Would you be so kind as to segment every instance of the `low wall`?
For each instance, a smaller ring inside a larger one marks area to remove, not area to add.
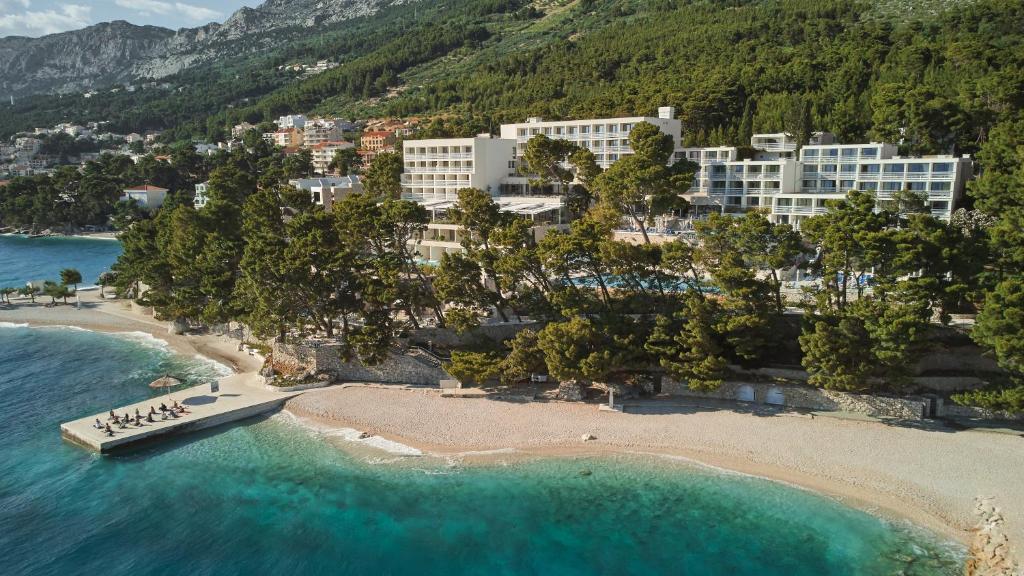
[[[963,406],[947,402],[942,407],[941,415],[947,417],[992,420],[1003,420],[1024,422],[1024,414],[1017,414],[971,406]]]
[[[662,394],[670,395],[728,400],[742,400],[760,404],[770,404],[800,409],[855,412],[877,417],[920,420],[925,417],[928,402],[922,399],[900,398],[856,394],[815,388],[808,386],[778,385],[766,383],[744,382],[725,382],[716,391],[704,392],[690,390],[685,384],[666,377],[662,382]]]
[[[346,362],[341,359],[340,346],[336,344],[322,344],[316,345],[275,343],[273,347],[274,362],[295,363],[314,373],[328,373],[337,381],[352,382],[394,383],[437,386],[441,380],[453,378],[440,367],[432,366],[408,356],[389,352],[386,360],[377,366],[368,366],[357,360]]]
[[[911,378],[912,388],[920,388],[937,392],[951,392],[975,389],[985,386],[986,382],[977,376],[915,376]],[[810,376],[804,369],[767,367],[750,369],[744,369],[735,365],[730,365],[729,368],[740,375],[745,374],[765,378],[779,378],[793,381],[806,382]]]

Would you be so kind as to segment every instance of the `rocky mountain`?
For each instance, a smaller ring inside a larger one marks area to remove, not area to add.
[[[34,38],[16,36],[0,38],[0,95],[19,96],[38,93],[73,93],[117,83],[128,83],[142,78],[158,79],[195,65],[220,59],[230,59],[279,46],[298,35],[308,34],[309,29],[334,25],[355,18],[372,14],[388,5],[407,3],[415,0],[268,0],[256,8],[243,7],[221,24],[213,23],[201,27],[173,30],[152,26],[138,26],[122,21],[97,24],[83,29]]]

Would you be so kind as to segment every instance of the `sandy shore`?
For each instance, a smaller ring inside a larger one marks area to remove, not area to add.
[[[766,411],[753,413],[678,404],[662,405],[644,414],[598,412],[596,405],[556,402],[515,403],[479,398],[441,398],[436,390],[369,387],[316,389],[289,401],[286,408],[295,415],[325,425],[355,428],[438,455],[462,455],[468,452],[514,449],[523,456],[595,454],[611,452],[645,453],[685,457],[706,464],[780,480],[841,498],[850,504],[879,513],[902,517],[966,543],[979,519],[973,515],[977,496],[992,496],[1003,513],[1012,548],[1019,551],[1024,532],[1024,439],[1018,435],[982,432],[917,429],[874,422]],[[589,434],[597,438],[584,442],[581,437]]]
[[[100,332],[144,332],[167,342],[175,352],[188,356],[201,355],[231,367],[236,373],[256,372],[261,367],[261,361],[237,349],[237,340],[214,335],[175,335],[168,332],[168,323],[156,320],[152,317],[133,310],[129,302],[124,300],[100,300],[98,290],[80,290],[81,305],[77,307],[72,298],[67,305],[46,306],[49,297],[36,297],[37,303],[33,304],[27,299],[13,298],[14,304],[0,306],[0,322],[23,323],[33,326],[73,326]]]

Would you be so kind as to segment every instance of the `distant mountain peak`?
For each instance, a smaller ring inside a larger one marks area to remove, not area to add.
[[[113,84],[130,82],[142,78],[160,78],[204,62],[232,58],[238,52],[231,46],[244,41],[267,49],[288,40],[273,33],[278,30],[335,23],[372,14],[387,5],[407,3],[414,0],[268,0],[256,8],[242,7],[221,24],[213,23],[194,28],[183,28],[176,31],[156,26],[140,26],[121,20],[99,23],[82,29],[35,38],[19,37],[0,38],[0,95],[20,96],[35,93],[72,93]]]

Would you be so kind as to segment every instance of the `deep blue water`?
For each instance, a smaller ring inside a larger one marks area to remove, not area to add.
[[[146,383],[167,372],[195,383],[216,374],[214,365],[173,355],[145,338],[50,328],[7,327],[0,331],[0,575],[232,574],[520,574],[857,575],[961,573],[960,550],[908,525],[891,523],[814,494],[756,478],[715,472],[665,460],[625,458],[547,460],[464,468],[425,458],[394,458],[339,449],[335,436],[312,434],[282,414],[209,431],[129,454],[102,457],[61,441],[58,423],[151,395]]]
[[[83,285],[92,285],[96,283],[99,274],[109,269],[121,252],[120,242],[113,240],[72,237],[50,237],[29,239],[23,236],[0,235],[0,287],[21,287],[30,281],[51,280],[60,282],[60,270],[64,268],[76,268],[82,273]]]

